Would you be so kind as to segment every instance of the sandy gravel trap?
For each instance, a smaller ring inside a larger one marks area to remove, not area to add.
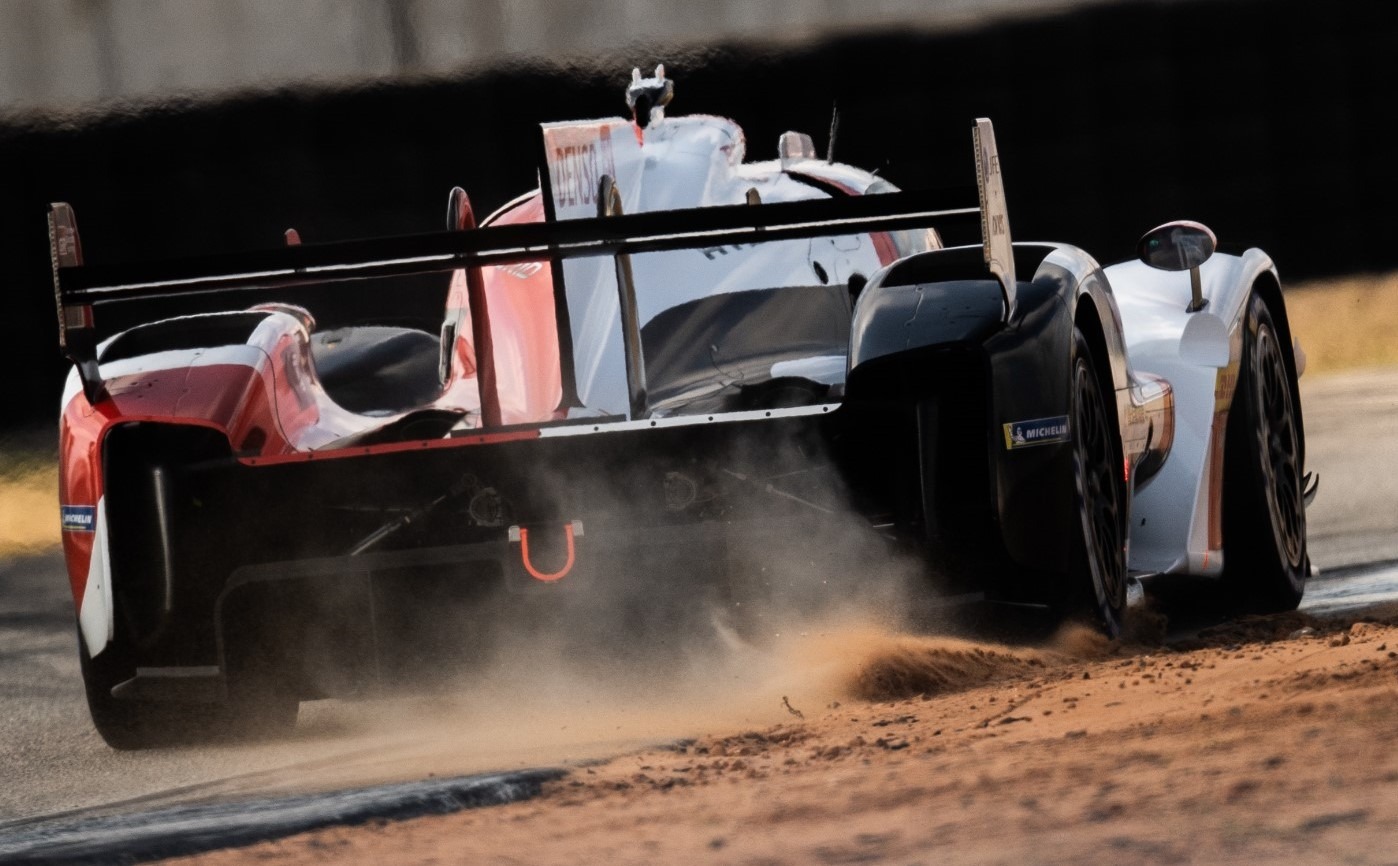
[[[798,694],[770,694],[775,725],[725,731],[575,769],[530,802],[394,823],[324,830],[179,861],[205,863],[641,863],[832,864],[1085,863],[1391,863],[1398,859],[1398,607],[1323,619],[1299,613],[1229,622],[1181,640],[1111,644],[1082,629],[1068,629],[1043,648],[1026,649],[857,629],[808,635],[803,657],[847,660]]]

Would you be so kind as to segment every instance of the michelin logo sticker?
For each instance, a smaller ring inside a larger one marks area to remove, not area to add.
[[[1003,425],[1005,439],[1007,450],[1070,441],[1069,419],[1066,415],[1046,418],[1007,423]]]
[[[95,506],[86,506],[64,505],[61,508],[61,527],[63,531],[82,532],[95,532]]]

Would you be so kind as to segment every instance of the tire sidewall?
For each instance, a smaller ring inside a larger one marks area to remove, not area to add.
[[[1296,608],[1302,596],[1308,563],[1304,506],[1299,488],[1293,491],[1301,534],[1294,558],[1288,552],[1270,473],[1271,453],[1257,439],[1260,424],[1274,422],[1265,418],[1262,393],[1265,358],[1260,347],[1265,336],[1282,353],[1281,362],[1286,365],[1285,347],[1266,300],[1254,292],[1248,300],[1237,386],[1227,427],[1223,508],[1226,581],[1236,606],[1243,610],[1258,613]],[[1295,441],[1298,479],[1304,470],[1291,369],[1287,366],[1286,398],[1287,416],[1282,422],[1291,425],[1290,437]]]
[[[1090,345],[1079,328],[1075,328],[1069,368],[1072,400],[1071,430],[1073,445],[1073,505],[1079,520],[1074,542],[1073,570],[1069,597],[1078,599],[1075,607],[1092,614],[1098,625],[1111,637],[1117,637],[1122,630],[1126,603],[1126,575],[1124,546],[1117,546],[1114,560],[1104,562],[1094,542],[1087,479],[1093,467],[1088,464],[1091,458],[1085,453],[1088,430],[1080,429],[1083,416],[1082,395],[1078,382],[1080,375],[1088,376],[1096,384],[1093,393],[1098,403],[1097,414],[1105,426],[1104,435],[1113,442],[1112,407],[1095,364]],[[1118,540],[1124,541],[1125,492],[1113,472],[1108,487],[1116,498]],[[1116,462],[1120,463],[1119,448],[1112,447]],[[1109,570],[1116,570],[1117,580],[1108,580]]]

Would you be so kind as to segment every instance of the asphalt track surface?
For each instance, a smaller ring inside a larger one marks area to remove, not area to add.
[[[57,854],[56,844],[78,844],[116,826],[151,823],[153,814],[187,831],[191,820],[213,820],[204,846],[247,840],[249,831],[273,835],[328,822],[420,814],[529,796],[543,777],[531,773],[525,756],[492,755],[467,778],[429,780],[415,785],[345,791],[318,799],[298,798],[295,782],[300,772],[360,760],[373,746],[352,735],[361,705],[322,702],[304,705],[296,733],[285,740],[255,745],[234,743],[130,753],[110,751],[90,727],[78,670],[71,605],[60,556],[49,555],[0,561],[0,763],[6,784],[0,788],[0,860],[42,849]],[[1321,492],[1308,514],[1312,557],[1321,572],[1308,589],[1304,607],[1317,612],[1358,609],[1398,595],[1398,368],[1303,378],[1309,468],[1321,472]],[[126,856],[171,852],[160,848],[159,826],[144,844],[125,847]],[[294,816],[280,831],[268,821],[271,814]],[[208,804],[254,801],[240,812]],[[597,756],[622,744],[599,744]],[[263,816],[248,824],[249,811]]]

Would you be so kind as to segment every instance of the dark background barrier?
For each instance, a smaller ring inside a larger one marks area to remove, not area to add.
[[[1258,245],[1272,253],[1285,280],[1398,267],[1393,197],[1398,190],[1392,47],[1398,44],[1398,18],[1388,0],[1197,0],[1123,4],[952,35],[865,34],[780,53],[747,46],[631,57],[646,69],[662,60],[678,88],[671,114],[712,113],[733,117],[746,129],[749,158],[770,158],[785,129],[810,131],[823,151],[835,102],[841,114],[837,158],[874,169],[905,188],[946,188],[952,204],[973,202],[970,126],[977,115],[995,119],[1015,237],[1075,243],[1105,262],[1129,258],[1142,231],[1172,218],[1199,219],[1214,228],[1225,251]],[[48,201],[67,200],[76,210],[88,261],[112,262],[276,246],[285,227],[297,226],[306,242],[440,229],[449,187],[463,184],[482,214],[534,185],[537,122],[623,113],[628,68],[518,67],[454,80],[396,84],[346,91],[307,89],[156,106],[74,122],[34,118],[0,127],[0,236],[3,240],[3,330],[0,363],[9,374],[0,429],[52,418],[66,367],[58,355],[44,213]],[[128,324],[150,310],[98,311],[103,330]],[[379,319],[402,314],[400,299],[384,297],[371,314]],[[432,316],[422,300],[410,315]]]

